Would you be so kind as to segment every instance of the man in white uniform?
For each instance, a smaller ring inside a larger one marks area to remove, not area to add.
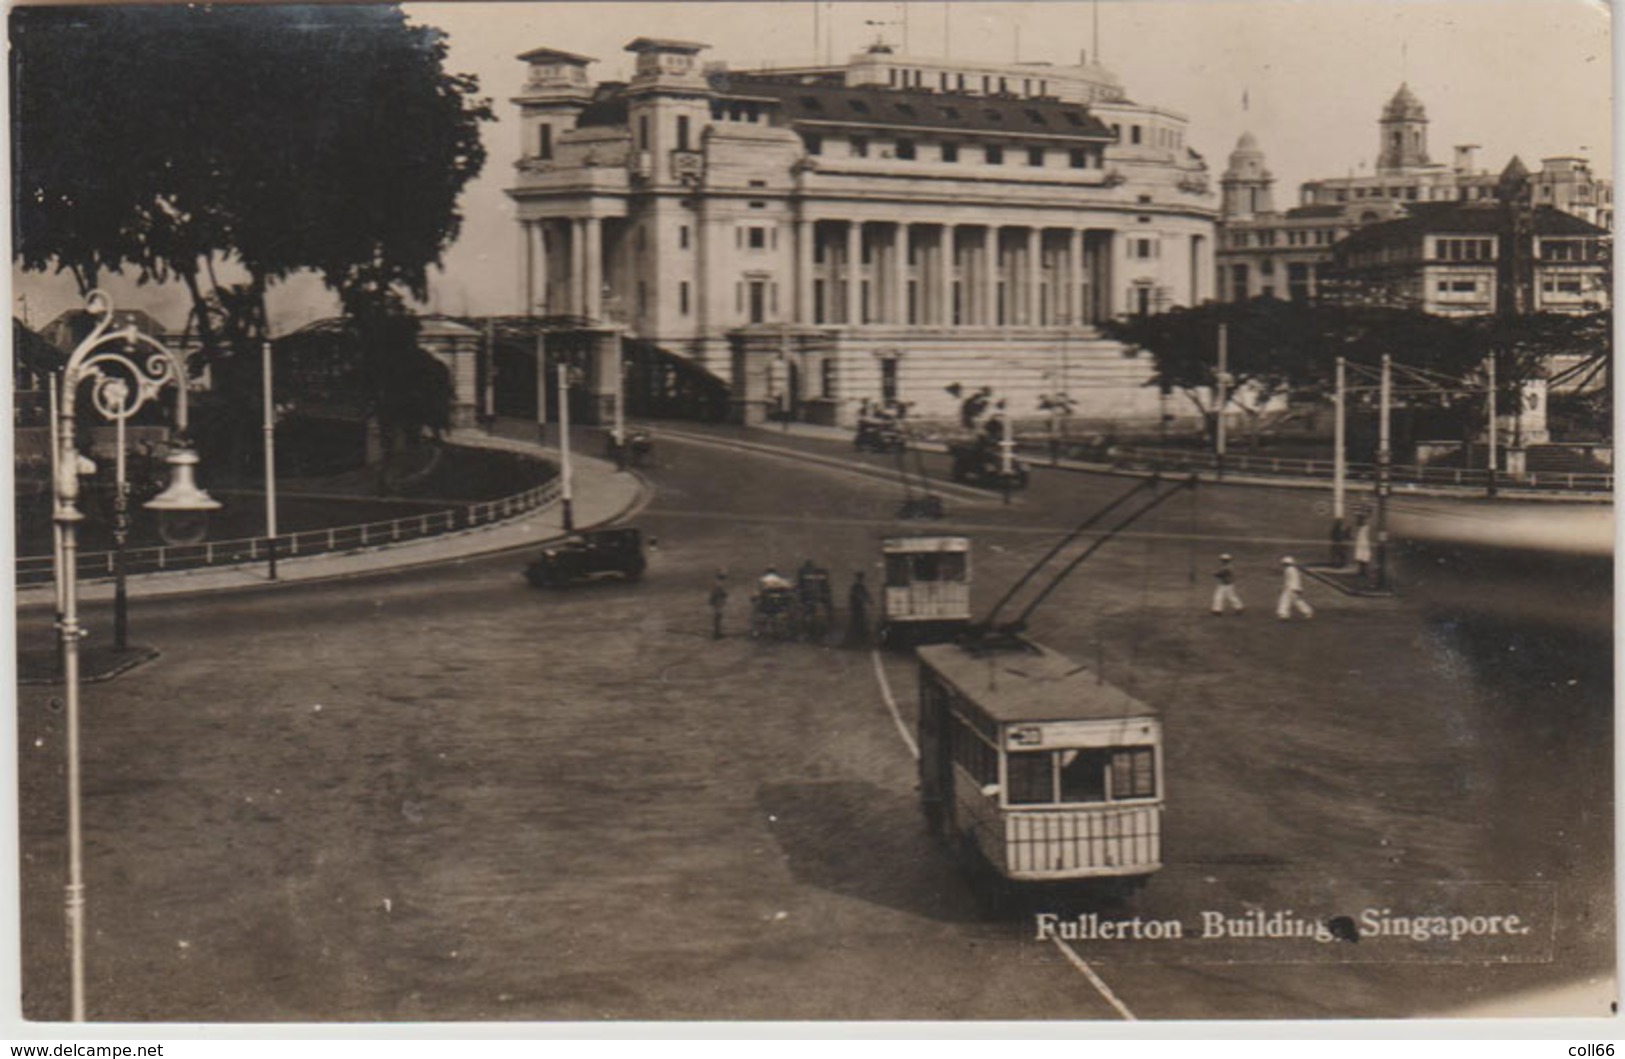
[[[1290,620],[1294,609],[1308,620],[1314,616],[1314,610],[1303,597],[1302,575],[1293,558],[1288,556],[1281,559],[1283,570],[1283,587],[1277,607],[1277,616],[1281,621]]]

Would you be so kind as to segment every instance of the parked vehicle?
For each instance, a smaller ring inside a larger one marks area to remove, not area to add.
[[[1029,472],[1024,462],[1014,457],[1010,459],[1010,471],[1005,473],[1003,456],[997,445],[981,437],[974,441],[952,441],[948,447],[952,463],[951,476],[953,481],[981,487],[995,488],[1025,489],[1028,483]]]
[[[613,431],[607,431],[605,435],[606,457],[616,461],[622,467],[630,466],[645,467],[652,455],[653,440],[649,431],[643,428],[631,428],[625,431],[624,440],[618,442]]]
[[[854,447],[859,451],[867,451],[881,453],[901,451],[906,447],[907,437],[895,421],[887,419],[865,419],[859,421],[854,438]]]
[[[629,582],[639,580],[647,567],[641,532],[635,528],[615,528],[577,533],[548,546],[525,569],[526,580],[534,587],[559,587],[573,582],[606,575],[618,575]]]

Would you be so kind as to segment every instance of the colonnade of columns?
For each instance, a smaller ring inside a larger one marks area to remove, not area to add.
[[[528,220],[521,223],[525,264],[520,278],[524,288],[521,292],[522,304],[539,315],[578,315],[598,320],[602,313],[602,293],[604,278],[602,219],[597,217],[578,217],[555,220]],[[549,258],[556,253],[569,255],[562,283],[550,283]]]
[[[1109,312],[1112,230],[938,223],[838,221],[802,219],[796,222],[797,273],[796,322],[804,324],[959,326],[1069,326],[1088,323]]]

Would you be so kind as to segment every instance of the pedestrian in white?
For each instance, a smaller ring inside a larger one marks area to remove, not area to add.
[[[1244,606],[1234,586],[1235,574],[1231,565],[1233,557],[1229,554],[1221,554],[1220,559],[1220,566],[1213,576],[1217,582],[1212,601],[1211,612],[1214,616],[1223,616],[1227,605],[1240,615],[1244,610]]]
[[[1277,607],[1277,616],[1281,621],[1290,620],[1294,609],[1308,619],[1313,618],[1314,610],[1303,597],[1302,575],[1293,558],[1289,556],[1281,560],[1283,571],[1283,587]]]
[[[1371,528],[1366,515],[1362,513],[1358,516],[1354,539],[1353,559],[1358,569],[1358,575],[1362,582],[1367,580],[1373,557],[1371,538]]]

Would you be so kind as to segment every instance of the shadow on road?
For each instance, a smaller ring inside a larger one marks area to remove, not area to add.
[[[955,860],[929,840],[912,799],[869,783],[850,781],[768,784],[758,789],[758,802],[771,820],[774,836],[798,882],[846,896],[915,914],[930,920],[954,923],[977,922],[984,917]]]

